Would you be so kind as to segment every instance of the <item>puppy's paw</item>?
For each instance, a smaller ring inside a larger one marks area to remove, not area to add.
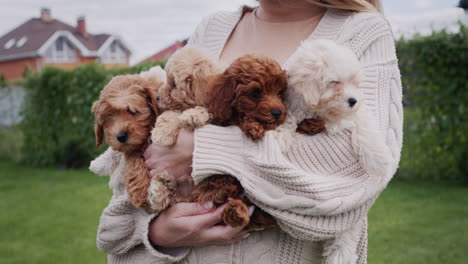
[[[174,144],[176,142],[178,134],[178,130],[168,130],[163,127],[156,127],[152,130],[151,134],[151,138],[152,142],[158,145],[163,146],[170,146]]]
[[[229,198],[229,200],[226,207],[224,208],[223,213],[223,219],[224,223],[233,227],[236,227],[249,224],[250,219],[249,214],[249,210],[245,203],[239,200],[235,199]]]
[[[326,130],[325,124],[325,120],[312,118],[310,119],[305,119],[300,122],[297,128],[297,132],[300,133],[311,136],[315,135],[322,132]]]
[[[156,180],[159,182],[160,182],[166,186],[169,190],[174,191],[176,187],[176,180],[172,175],[165,171],[155,175],[154,178]]]
[[[168,146],[172,145],[176,142],[178,134],[180,127],[180,122],[178,118],[181,112],[173,111],[166,111],[158,117],[154,128],[151,133],[151,139],[153,143],[163,146]]]
[[[265,129],[259,123],[255,122],[254,122],[242,128],[246,136],[254,141],[256,141],[262,138],[265,134]]]
[[[154,176],[151,180],[150,188],[148,190],[148,197],[149,211],[152,213],[158,213],[162,211],[168,207],[171,203],[173,199],[174,194],[176,185],[174,177],[167,172],[163,172]]]
[[[197,128],[201,127],[207,123],[208,123],[209,119],[210,119],[210,115],[208,111],[205,107],[197,106],[196,107],[185,110],[179,117],[182,126],[190,128]]]

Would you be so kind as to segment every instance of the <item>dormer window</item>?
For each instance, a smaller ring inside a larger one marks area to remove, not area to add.
[[[117,41],[113,41],[106,50],[105,50],[100,58],[101,62],[107,64],[123,64],[127,62],[127,55],[125,50],[121,44]]]
[[[4,49],[9,49],[14,46],[15,42],[16,42],[15,39],[11,39],[4,44]]]
[[[23,37],[19,39],[16,43],[16,47],[19,48],[23,46],[25,46],[23,45],[27,42],[28,38],[25,36],[23,36]]]
[[[56,39],[56,41],[46,50],[45,55],[45,62],[50,63],[68,63],[75,62],[76,60],[76,53],[75,49],[67,38],[63,37],[60,37]]]
[[[55,44],[56,44],[56,50],[59,51],[63,51],[64,42],[66,42],[66,39],[63,37],[59,37],[61,38],[58,38]]]

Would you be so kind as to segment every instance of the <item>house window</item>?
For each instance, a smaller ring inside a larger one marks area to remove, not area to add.
[[[74,48],[70,42],[64,37],[59,37],[55,42],[55,43],[48,48],[45,53],[45,62],[48,63],[68,63],[75,62],[76,60],[76,52]]]
[[[100,58],[101,63],[107,64],[120,63],[126,63],[127,61],[127,55],[124,48],[123,47],[118,41],[113,41],[106,50],[105,50]]]
[[[19,47],[25,46],[23,45],[27,42],[28,38],[25,36],[22,37],[22,38],[17,41],[16,46],[16,47],[21,48]]]
[[[4,49],[10,49],[15,44],[16,40],[14,39],[15,38],[11,39],[7,42],[4,44]]]
[[[63,51],[63,47],[65,40],[63,37],[61,37],[57,39],[56,44],[56,50],[59,51]]]

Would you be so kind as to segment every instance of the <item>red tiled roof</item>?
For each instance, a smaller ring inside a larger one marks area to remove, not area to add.
[[[29,20],[0,38],[0,57],[26,53],[31,52],[35,52],[56,32],[61,30],[70,32],[75,37],[90,51],[97,51],[111,35],[107,34],[88,34],[87,38],[80,34],[75,27],[69,25],[55,19],[47,23],[42,21],[40,18],[34,18]],[[23,37],[27,37],[27,40],[23,46],[19,47],[15,45],[8,49],[3,48],[10,39],[15,39],[16,42]]]
[[[166,59],[171,55],[177,50],[183,47],[187,44],[188,39],[184,39],[186,40],[178,41],[164,49],[149,57],[141,61],[140,63],[145,63],[143,62],[151,61],[155,62],[162,61]]]

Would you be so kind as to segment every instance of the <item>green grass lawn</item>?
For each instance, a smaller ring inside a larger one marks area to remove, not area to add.
[[[105,263],[107,257],[95,247],[96,232],[100,214],[110,198],[111,193],[107,185],[108,177],[99,177],[85,170],[71,171],[65,171],[50,169],[25,168],[11,163],[0,162],[0,227],[0,263],[42,263],[46,264],[59,263]]]
[[[85,170],[76,170],[64,171],[52,169],[25,168],[8,162],[0,162],[0,258],[0,263],[105,263],[105,254],[98,251],[95,245],[96,230],[100,214],[110,198],[110,191],[107,186],[108,178],[95,176]],[[405,263],[446,264],[465,263],[468,258],[468,189],[448,184],[414,183],[395,182],[391,184],[387,190],[383,193],[370,213],[369,228],[369,263]]]
[[[386,263],[421,263],[454,264],[468,263],[468,188],[452,184],[437,183],[399,182],[394,182],[384,191],[371,210],[369,217],[369,241],[368,260],[369,264]]]

